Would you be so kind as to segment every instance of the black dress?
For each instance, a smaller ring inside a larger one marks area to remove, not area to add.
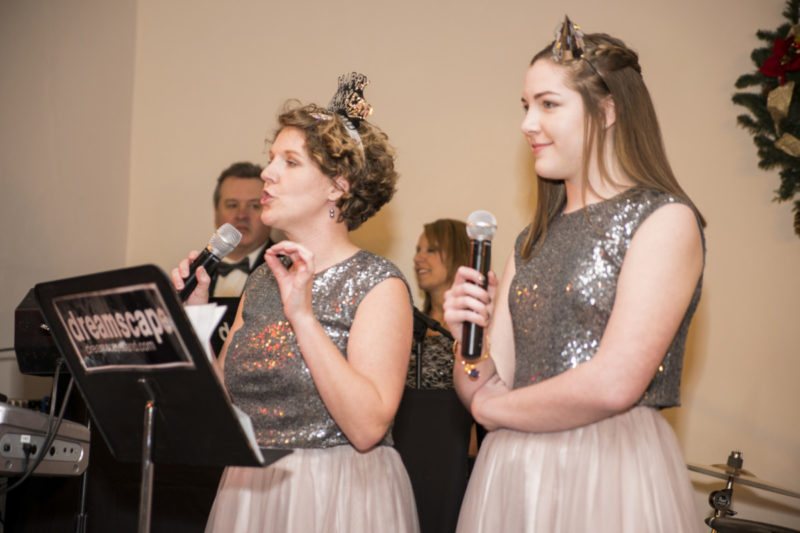
[[[452,339],[437,334],[424,337],[421,344],[422,360],[421,378],[417,384],[417,350],[412,353],[405,391],[395,419],[393,434],[395,445],[401,456],[411,479],[422,533],[445,533],[455,531],[459,509],[468,480],[468,458],[470,431],[472,418],[459,400],[453,387],[453,368]]]

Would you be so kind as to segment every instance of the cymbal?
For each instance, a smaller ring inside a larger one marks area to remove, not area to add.
[[[730,477],[734,477],[734,482],[753,487],[796,498],[800,498],[800,493],[773,484],[759,479],[750,472],[740,468],[735,468],[727,465],[717,464],[707,466],[693,463],[687,463],[687,468],[690,470],[726,480]]]
[[[780,526],[747,520],[725,517],[708,517],[705,521],[709,526],[719,533],[800,533],[796,530],[787,528]]]

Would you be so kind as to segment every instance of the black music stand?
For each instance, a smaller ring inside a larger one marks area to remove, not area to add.
[[[38,284],[34,288],[37,302],[98,429],[115,458],[124,462],[142,462],[139,516],[139,533],[149,532],[152,501],[154,463],[218,466],[264,466],[287,454],[291,450],[259,450],[249,418],[233,406],[216,371],[196,335],[165,273],[153,265],[134,267]]]

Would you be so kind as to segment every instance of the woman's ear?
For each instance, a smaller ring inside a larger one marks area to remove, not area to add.
[[[613,98],[609,95],[603,100],[601,104],[603,108],[605,115],[605,128],[609,128],[615,124],[616,115],[615,110],[615,106]]]
[[[343,176],[338,176],[332,179],[332,185],[331,189],[329,193],[329,200],[334,201],[339,200],[342,196],[349,192],[350,184]]]

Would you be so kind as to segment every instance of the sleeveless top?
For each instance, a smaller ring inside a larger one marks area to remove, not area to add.
[[[292,328],[284,313],[278,285],[269,267],[265,263],[250,275],[246,286],[243,313],[244,323],[231,340],[224,365],[224,381],[234,403],[251,417],[258,442],[261,447],[280,448],[324,448],[349,444],[348,440],[331,416],[320,397],[308,368],[305,363]],[[382,281],[395,276],[407,284],[400,270],[388,260],[361,249],[349,258],[315,275],[313,280],[312,305],[314,314],[328,336],[346,359],[349,332],[359,305],[368,292]],[[390,427],[380,444],[392,445]],[[409,291],[409,308],[413,305]]]
[[[538,253],[525,260],[520,256],[527,229],[518,236],[515,246],[516,272],[509,291],[509,306],[512,318],[516,357],[513,388],[530,385],[552,377],[591,359],[598,347],[613,307],[620,270],[632,238],[643,221],[658,208],[669,203],[684,201],[665,193],[644,189],[634,189],[574,212],[556,216],[549,225],[544,243]],[[699,301],[702,283],[702,273],[687,310],[671,343],[646,391],[636,405],[663,408],[679,405],[679,391],[683,358],[689,324]]]

